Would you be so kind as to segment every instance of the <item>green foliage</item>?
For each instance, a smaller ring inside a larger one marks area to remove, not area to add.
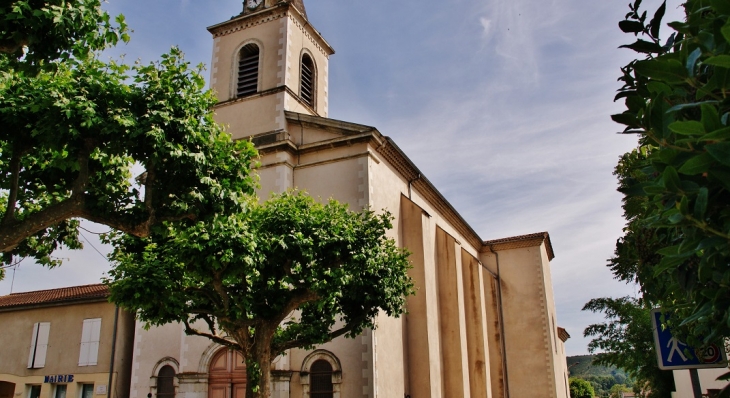
[[[615,384],[610,388],[608,398],[623,398],[623,393],[626,392],[631,392],[632,390],[627,386],[623,384]]]
[[[628,297],[618,298],[604,298],[592,299],[582,309],[605,314],[606,322],[588,326],[584,332],[584,336],[593,338],[588,347],[590,352],[602,351],[595,358],[595,363],[607,366],[614,366],[625,370],[635,382],[634,389],[643,396],[651,398],[669,397],[674,389],[674,381],[672,372],[660,370],[657,365],[650,311],[652,310],[645,302]]]
[[[241,351],[247,359],[250,389],[258,387],[257,396],[268,396],[269,364],[278,355],[293,347],[309,348],[340,336],[355,337],[365,328],[375,328],[374,319],[380,312],[396,317],[404,311],[406,296],[414,291],[408,272],[407,252],[397,248],[394,241],[385,235],[392,226],[390,213],[376,214],[368,209],[356,214],[333,200],[323,205],[301,193],[285,193],[261,204],[252,199],[241,213],[224,215],[220,214],[200,220],[168,225],[167,231],[146,238],[118,235],[113,238],[115,249],[111,257],[115,264],[110,276],[111,299],[153,326],[178,321],[186,325],[187,333],[203,336]]]
[[[214,122],[211,109],[217,100],[211,91],[202,91],[205,85],[200,68],[192,70],[175,47],[159,63],[129,67],[96,59],[99,50],[128,39],[124,18],[119,15],[114,23],[97,0],[9,0],[0,5],[0,126],[0,253],[0,279],[5,273],[1,270],[19,257],[30,257],[45,265],[59,265],[51,254],[60,246],[75,249],[82,247],[78,237],[78,218],[84,218],[138,236],[148,236],[160,222],[195,218],[208,214],[240,211],[242,204],[240,196],[251,193],[255,184],[249,174],[255,151],[249,142],[235,142]],[[133,180],[132,168],[144,172]]]
[[[56,265],[50,254],[60,245],[78,249],[77,222],[71,218],[83,218],[140,236],[147,236],[159,222],[193,218],[206,213],[229,213],[241,210],[241,195],[252,193],[255,182],[249,175],[255,151],[249,141],[232,142],[229,135],[213,120],[212,107],[217,101],[212,91],[202,91],[204,82],[199,69],[190,69],[180,50],[173,48],[159,63],[147,65],[128,66],[103,63],[93,59],[66,61],[53,70],[30,75],[12,69],[7,59],[0,62],[0,125],[0,188],[2,192],[0,232],[0,247],[4,264],[11,263],[13,256],[29,256],[44,264]],[[141,168],[145,173],[134,181],[131,173],[133,167]]]
[[[576,378],[569,378],[569,384],[570,394],[571,398],[593,398],[595,394],[592,385],[588,382],[582,379]]]
[[[0,6],[0,53],[7,54],[10,60],[16,62],[22,58],[22,64],[35,66],[59,59],[66,60],[73,56],[84,59],[93,51],[103,49],[120,41],[128,41],[127,28],[123,16],[116,17],[116,26],[107,12],[101,11],[101,0],[6,0]]]
[[[569,373],[571,377],[578,378],[588,381],[594,388],[595,397],[605,398],[609,397],[611,388],[619,384],[633,387],[634,383],[628,376],[625,371],[612,365],[606,366],[595,362],[596,355],[583,355],[579,356],[570,356],[566,357]]]
[[[608,376],[614,378],[617,383],[626,383],[628,378],[627,374],[621,369],[614,366],[605,366],[594,362],[595,355],[579,355],[565,357],[570,371],[570,375],[584,378],[591,376],[603,377]]]
[[[625,126],[624,133],[638,134],[640,147],[623,157],[616,170],[625,199],[624,210],[628,222],[624,236],[617,242],[616,255],[610,265],[618,279],[638,282],[646,299],[674,313],[671,328],[692,345],[699,346],[730,335],[730,188],[730,64],[730,8],[726,0],[689,0],[684,3],[685,20],[668,23],[673,32],[665,42],[659,36],[665,5],[660,6],[650,21],[639,9],[640,1],[635,1],[620,28],[638,38],[634,43],[624,46],[640,53],[640,58],[622,68],[622,87],[615,98],[625,100],[626,110],[612,118]]]

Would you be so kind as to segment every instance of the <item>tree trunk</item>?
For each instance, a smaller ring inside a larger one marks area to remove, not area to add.
[[[269,398],[271,395],[270,374],[271,364],[271,349],[270,338],[263,338],[259,335],[256,342],[251,349],[252,364],[247,358],[247,375],[246,398]],[[257,364],[260,370],[258,377],[258,383],[254,383],[257,378],[256,371],[253,364]],[[259,387],[257,391],[253,391],[255,387]]]

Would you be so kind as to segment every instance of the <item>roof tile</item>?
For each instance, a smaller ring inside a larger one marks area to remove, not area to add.
[[[109,296],[109,292],[108,287],[102,284],[87,285],[36,291],[10,294],[5,296],[0,296],[0,309],[32,305],[37,305],[55,303],[69,301],[74,301],[105,298]]]

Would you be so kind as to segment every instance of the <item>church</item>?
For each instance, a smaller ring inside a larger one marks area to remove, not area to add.
[[[334,50],[308,20],[303,0],[245,0],[242,14],[208,28],[213,37],[210,85],[220,99],[215,109],[217,121],[227,126],[234,139],[251,139],[260,152],[260,198],[291,189],[303,189],[316,198],[333,198],[355,209],[388,209],[395,217],[391,237],[411,252],[411,274],[418,292],[407,300],[408,313],[397,319],[381,315],[374,330],[367,330],[355,339],[340,338],[311,350],[291,349],[272,365],[272,389],[274,398],[377,398],[523,398],[569,398],[564,342],[570,335],[557,324],[549,263],[554,256],[549,235],[545,232],[484,242],[396,144],[373,127],[328,118],[328,64]],[[162,397],[195,398],[243,398],[245,394],[245,367],[239,354],[201,337],[185,335],[182,325],[172,324],[147,330],[137,321],[133,340],[129,398]]]

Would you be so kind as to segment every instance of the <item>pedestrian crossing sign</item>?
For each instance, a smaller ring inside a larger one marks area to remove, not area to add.
[[[673,336],[670,329],[662,326],[661,318],[662,314],[661,309],[654,309],[651,313],[655,344],[657,355],[659,368],[663,370],[702,368],[721,368],[727,366],[727,359],[724,346],[720,344],[712,344],[702,349],[696,349]],[[668,313],[664,313],[665,319],[669,317]]]

